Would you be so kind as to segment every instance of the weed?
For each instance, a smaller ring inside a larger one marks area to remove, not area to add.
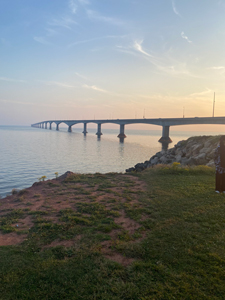
[[[45,176],[41,176],[43,177],[38,178],[39,182],[42,181],[46,181],[44,180],[48,177]]]

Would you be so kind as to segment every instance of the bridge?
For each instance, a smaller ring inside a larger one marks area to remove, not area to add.
[[[106,123],[117,124],[120,126],[120,130],[118,136],[121,140],[122,139],[126,138],[125,131],[125,125],[132,124],[146,124],[157,125],[162,126],[162,136],[159,140],[159,142],[164,143],[168,143],[172,142],[169,135],[170,126],[187,125],[212,124],[225,124],[225,117],[196,117],[192,118],[163,118],[151,119],[147,118],[139,119],[118,119],[86,120],[51,120],[39,122],[31,125],[32,127],[43,128],[47,129],[49,123],[49,129],[52,129],[52,124],[55,123],[56,125],[56,130],[59,130],[59,126],[62,122],[68,126],[68,132],[72,132],[72,126],[79,124],[83,124],[83,134],[87,135],[87,123],[93,123],[97,125],[97,132],[96,134],[99,138],[102,134],[101,129],[101,125]]]

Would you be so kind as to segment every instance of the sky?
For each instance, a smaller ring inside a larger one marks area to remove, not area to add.
[[[55,119],[91,119],[148,118],[197,117],[212,116],[214,91],[216,96],[215,116],[225,116],[225,0],[53,0],[0,0],[0,125],[28,125],[41,121]]]

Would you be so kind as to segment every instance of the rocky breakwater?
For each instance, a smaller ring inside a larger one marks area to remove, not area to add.
[[[152,167],[159,164],[171,164],[177,162],[183,165],[193,166],[194,165],[206,165],[212,167],[214,166],[214,153],[219,141],[220,136],[195,136],[197,137],[192,137],[186,140],[179,141],[173,148],[167,150],[163,150],[157,153],[148,160],[143,163],[139,163],[132,167],[126,170],[126,172],[139,171]]]

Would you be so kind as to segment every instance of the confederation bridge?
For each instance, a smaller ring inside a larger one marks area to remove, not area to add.
[[[118,136],[121,140],[122,139],[126,138],[125,131],[125,125],[132,124],[148,124],[162,126],[162,136],[159,140],[159,142],[164,143],[168,143],[172,142],[169,135],[170,126],[187,125],[212,124],[225,124],[225,117],[196,117],[192,118],[166,118],[150,119],[146,118],[140,119],[119,119],[85,120],[51,120],[39,122],[31,125],[32,127],[48,129],[48,123],[49,125],[49,129],[52,129],[52,124],[55,123],[56,125],[56,130],[59,130],[59,126],[62,122],[68,126],[68,132],[72,132],[72,126],[79,124],[83,124],[83,134],[87,135],[87,124],[92,123],[97,124],[97,132],[96,134],[99,138],[102,134],[101,129],[101,125],[109,123],[116,124],[120,125],[120,130]]]

